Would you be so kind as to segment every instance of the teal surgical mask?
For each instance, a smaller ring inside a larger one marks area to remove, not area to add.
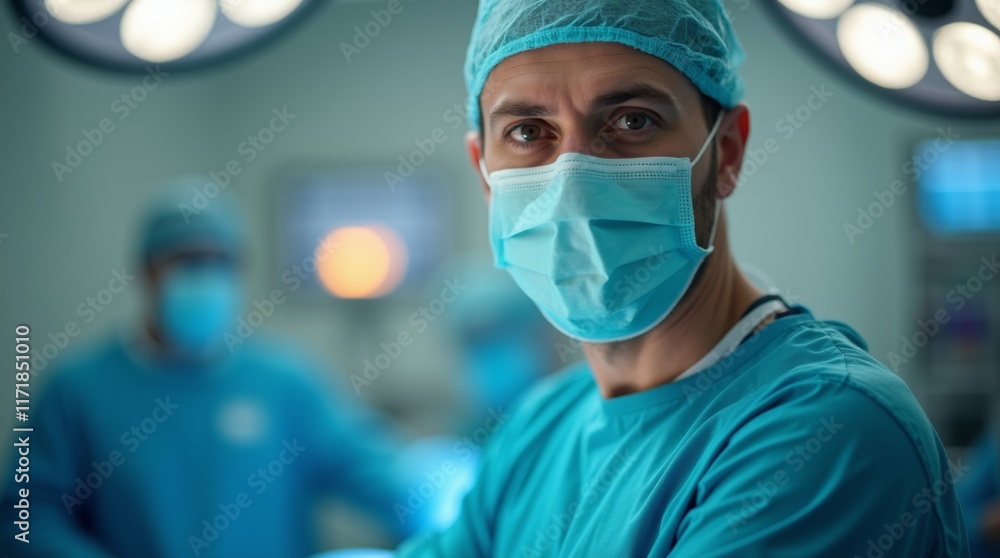
[[[163,335],[169,347],[180,356],[186,358],[198,358],[214,354],[223,344],[223,336],[229,326],[234,323],[241,307],[242,289],[236,270],[226,265],[180,266],[167,272],[162,281],[160,291],[160,323]]]
[[[497,267],[507,270],[519,286],[558,330],[573,338],[592,343],[620,341],[636,337],[652,329],[670,314],[690,286],[701,263],[712,252],[720,202],[716,203],[716,216],[708,249],[696,245],[691,171],[711,143],[721,122],[721,113],[695,159],[668,157],[609,159],[574,153],[562,154],[554,163],[540,167],[509,169],[488,173],[481,158],[480,167],[491,188],[489,235]]]

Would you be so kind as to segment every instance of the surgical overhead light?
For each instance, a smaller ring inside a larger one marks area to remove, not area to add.
[[[1000,117],[1000,0],[771,0],[767,4],[778,19],[824,60],[879,94],[921,110],[947,115],[973,117]]]
[[[893,9],[877,4],[861,4],[853,7],[840,17],[837,29],[837,37],[843,54],[853,69],[869,81],[885,88],[898,89],[910,87],[920,82],[926,74],[929,66],[928,50],[916,25],[901,16]]]
[[[854,0],[779,0],[784,6],[793,11],[808,17],[819,19],[826,19],[838,16],[854,3]]]
[[[164,70],[172,71],[207,65],[230,58],[262,43],[298,21],[308,8],[321,3],[315,0],[15,0],[22,25],[20,39],[26,42],[37,35],[65,54],[90,64],[119,70],[142,72],[150,64],[161,64]]]

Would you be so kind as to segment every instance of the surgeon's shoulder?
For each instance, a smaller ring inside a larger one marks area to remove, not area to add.
[[[737,418],[733,438],[757,441],[782,439],[794,440],[784,458],[794,472],[800,466],[798,477],[804,484],[828,482],[837,475],[844,483],[835,490],[859,490],[881,495],[884,502],[898,502],[893,514],[911,513],[920,519],[933,543],[950,550],[943,555],[955,556],[964,543],[964,534],[959,506],[953,486],[965,469],[958,463],[951,463],[936,433],[905,382],[867,353],[856,333],[839,323],[813,322],[798,339],[790,339],[791,349],[774,353],[767,364],[781,370],[743,401],[746,405]]]
[[[821,423],[825,419],[829,422],[851,425],[838,431],[837,443],[846,452],[894,466],[880,468],[875,474],[905,476],[918,487],[927,487],[948,472],[949,464],[941,442],[913,394],[902,379],[868,354],[864,342],[852,328],[838,322],[813,321],[798,330],[770,360],[770,364],[780,370],[775,377],[747,400],[749,415],[769,414],[786,420]]]
[[[798,333],[798,338],[791,339],[792,350],[782,358],[775,359],[787,370],[764,393],[778,394],[783,393],[787,396],[811,397],[818,394],[817,404],[835,406],[838,401],[851,400],[872,402],[872,409],[881,409],[885,413],[873,413],[898,424],[910,437],[924,445],[935,445],[937,437],[912,393],[903,380],[867,353],[865,343],[854,330],[842,323],[816,321]]]

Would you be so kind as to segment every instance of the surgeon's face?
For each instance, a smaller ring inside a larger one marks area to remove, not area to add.
[[[470,135],[468,145],[474,165],[483,155],[488,172],[510,168],[532,167],[551,163],[564,153],[579,153],[608,158],[665,156],[694,158],[708,136],[712,122],[707,121],[701,94],[686,76],[658,58],[617,43],[582,43],[555,45],[514,55],[502,62],[491,72],[480,99],[483,122],[482,136]],[[695,202],[699,233],[708,231],[714,198],[725,198],[734,190],[749,126],[748,113],[742,104],[726,114],[714,143],[692,172],[692,183],[696,185]]]

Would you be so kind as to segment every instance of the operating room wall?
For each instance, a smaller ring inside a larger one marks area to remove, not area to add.
[[[37,348],[75,322],[80,332],[56,358],[87,348],[125,323],[135,325],[142,294],[137,279],[90,321],[76,309],[107,284],[117,269],[136,274],[132,254],[135,222],[150,186],[176,173],[218,171],[238,155],[238,145],[269,122],[272,110],[285,108],[296,117],[228,186],[246,203],[255,245],[250,264],[251,297],[261,298],[280,285],[273,252],[275,187],[283,173],[298,168],[364,164],[390,170],[436,128],[443,128],[447,138],[416,172],[443,176],[452,195],[451,250],[487,252],[486,213],[475,171],[468,166],[460,129],[454,131],[443,118],[445,111],[465,101],[461,67],[474,14],[473,1],[413,0],[348,62],[340,48],[383,2],[328,2],[315,11],[309,21],[262,50],[224,66],[168,76],[122,119],[113,102],[142,83],[142,78],[91,69],[57,55],[35,38],[15,48],[2,45],[2,119],[6,132],[0,139],[3,200],[0,204],[0,297],[7,342],[0,342],[0,357],[11,363],[15,324],[30,324]],[[848,321],[869,341],[872,353],[882,361],[915,326],[917,225],[913,210],[913,185],[866,232],[851,239],[843,227],[899,177],[916,139],[937,136],[941,127],[970,135],[984,133],[989,125],[921,115],[876,99],[823,67],[780,32],[757,1],[727,3],[749,56],[744,71],[753,121],[750,149],[768,153],[725,206],[737,259],[765,271],[791,300],[810,306],[819,317]],[[264,329],[287,332],[327,357],[343,374],[339,382],[351,389],[343,375],[357,371],[382,341],[394,338],[421,300],[420,293],[373,307],[359,334],[358,318],[370,311],[355,304],[291,300],[269,318]],[[443,332],[432,327],[365,396],[392,408],[429,406],[448,398],[449,383],[455,377]],[[115,127],[73,171],[58,178],[51,164],[107,117]],[[20,23],[5,9],[0,17],[3,33],[19,32]],[[33,384],[43,386],[52,365],[34,375]],[[792,126],[786,114],[808,114]],[[0,422],[8,428],[13,413],[2,412]],[[8,409],[13,397],[4,396],[0,408]],[[813,91],[825,91],[821,102]]]
[[[925,115],[878,96],[833,72],[782,31],[758,1],[741,0],[726,3],[748,54],[744,72],[753,124],[749,149],[750,170],[729,206],[732,216],[732,236],[738,258],[767,272],[788,298],[811,307],[817,317],[845,321],[861,332],[874,356],[888,365],[890,352],[900,353],[903,336],[911,337],[923,315],[920,255],[926,238],[917,217],[914,169],[933,161],[936,154],[914,149],[917,141],[928,138],[956,139],[995,136],[1000,129],[995,121]],[[914,362],[892,367],[907,381],[917,372]]]

